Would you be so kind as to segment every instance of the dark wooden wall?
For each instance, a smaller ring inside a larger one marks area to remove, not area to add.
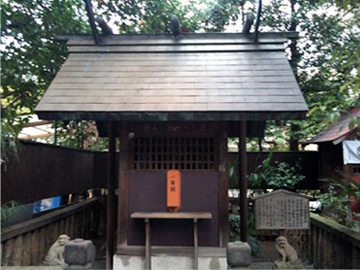
[[[82,192],[92,188],[106,188],[107,166],[107,152],[93,152],[37,143],[21,142],[18,158],[12,158],[8,163],[1,165],[1,202],[5,203],[11,200],[14,200],[23,204],[29,203],[46,198]]]
[[[9,163],[1,165],[1,202],[5,203],[11,200],[15,200],[23,204],[30,203],[41,199],[73,193],[82,192],[91,188],[106,188],[107,170],[107,152],[92,152],[81,150],[36,143],[22,142],[18,160],[14,157]],[[284,161],[293,164],[300,159],[300,163],[302,168],[302,174],[306,176],[301,185],[302,189],[318,189],[319,185],[318,152],[275,152],[272,159],[273,163],[275,160]],[[329,177],[334,174],[336,168],[340,168],[342,156],[336,148],[330,151],[331,147],[326,152],[326,144],[322,156],[322,170],[321,177]],[[253,172],[258,165],[268,156],[268,152],[248,152],[248,173]],[[237,169],[237,153],[229,153],[229,162],[234,164]],[[238,185],[234,179],[230,179],[230,188],[238,188]]]
[[[212,171],[183,171],[181,174],[181,206],[178,212],[211,212],[212,216],[212,220],[199,220],[199,246],[219,246],[218,223],[219,223],[218,208],[218,172]],[[129,205],[128,218],[129,222],[128,231],[128,245],[145,245],[144,220],[136,219],[131,219],[130,216],[133,212],[167,212],[166,201],[166,171],[132,171],[129,175]],[[169,246],[193,246],[193,220],[157,220],[153,219],[151,222],[152,245]]]
[[[343,178],[340,172],[344,172],[343,156],[342,143],[335,145],[331,142],[325,142],[323,143],[319,143],[319,159],[320,165],[319,176],[321,179],[338,178]]]

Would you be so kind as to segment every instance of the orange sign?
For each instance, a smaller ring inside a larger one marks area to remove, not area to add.
[[[178,212],[179,209],[181,204],[181,175],[180,171],[176,170],[169,170],[167,173],[167,205],[169,212]]]

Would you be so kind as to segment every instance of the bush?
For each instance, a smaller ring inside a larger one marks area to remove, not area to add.
[[[230,238],[230,242],[240,241],[240,216],[238,215],[230,214],[229,217],[229,224]],[[258,257],[259,257],[263,256],[262,252],[259,246],[259,244],[256,238],[250,235],[249,238],[248,243],[250,246],[252,251],[252,255]]]

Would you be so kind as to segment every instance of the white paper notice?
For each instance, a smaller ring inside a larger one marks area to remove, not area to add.
[[[343,141],[343,160],[345,165],[348,164],[360,164],[360,141]]]

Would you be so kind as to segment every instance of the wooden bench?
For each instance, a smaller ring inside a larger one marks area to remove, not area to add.
[[[166,212],[134,212],[131,216],[131,218],[144,219],[145,221],[145,232],[146,238],[145,245],[146,269],[151,269],[151,238],[150,223],[150,219],[193,219],[194,223],[194,269],[198,269],[198,232],[197,234],[198,228],[198,219],[212,219],[212,214],[208,212]]]

